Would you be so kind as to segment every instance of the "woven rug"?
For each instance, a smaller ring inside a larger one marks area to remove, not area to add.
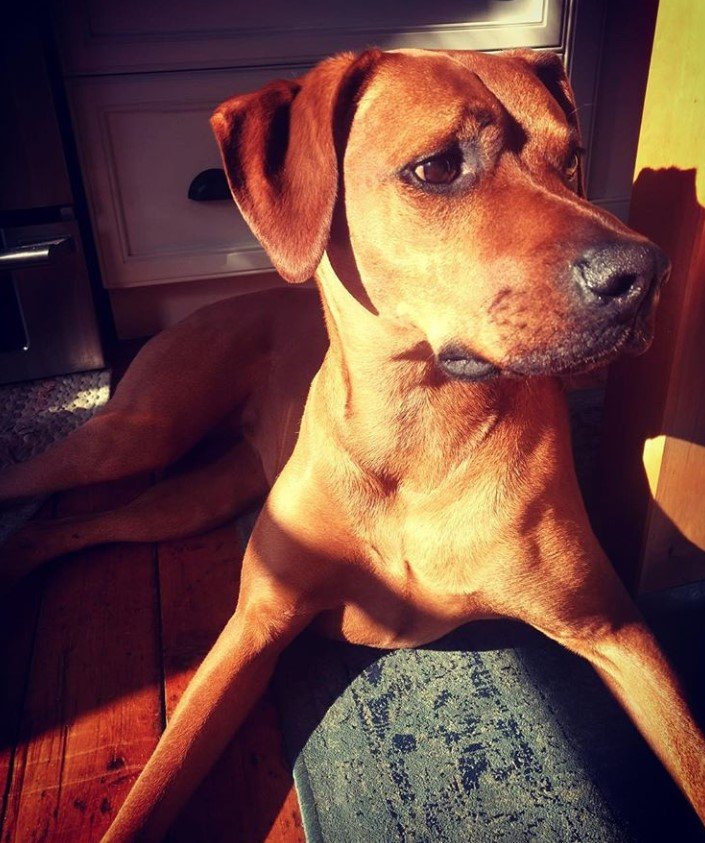
[[[307,633],[284,653],[277,671],[274,687],[308,840],[312,843],[458,843],[494,841],[566,841],[600,843],[623,841],[701,841],[705,838],[691,809],[588,665],[529,628],[517,624],[485,622],[468,625],[439,642],[421,649],[386,652],[326,641]],[[705,588],[670,595],[670,602],[656,599],[649,608],[658,628],[668,633],[667,646],[698,698],[705,700]],[[603,394],[594,391],[575,394],[571,405],[577,467],[586,496],[590,499]]]
[[[108,400],[110,387],[110,371],[97,371],[73,374],[0,387],[0,469],[11,464],[21,462],[42,452],[54,442],[64,437],[87,420],[101,406]],[[34,514],[42,503],[42,498],[3,508],[0,512],[0,543]]]

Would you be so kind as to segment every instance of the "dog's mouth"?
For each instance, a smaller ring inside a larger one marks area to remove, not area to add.
[[[500,371],[507,376],[522,377],[534,375],[571,375],[589,371],[609,364],[621,354],[636,356],[646,351],[651,344],[654,334],[654,311],[658,293],[636,312],[630,323],[602,326],[597,329],[588,327],[582,330],[577,330],[570,336],[543,350],[530,352],[501,367]]]
[[[451,379],[470,382],[482,382],[498,377],[517,377],[576,374],[606,365],[622,353],[635,356],[647,350],[651,344],[654,332],[654,313],[660,292],[657,288],[652,294],[646,297],[628,323],[613,323],[597,327],[591,326],[576,329],[567,337],[556,338],[555,342],[542,349],[527,350],[517,356],[495,363],[461,345],[452,345],[442,348],[436,355],[436,367]]]
[[[567,368],[563,368],[555,374],[571,374],[589,370],[609,363],[621,354],[637,356],[645,352],[650,346],[654,338],[655,311],[660,295],[660,284],[643,299],[633,317],[628,323],[613,325],[602,333],[592,345],[588,342],[581,348],[578,343],[573,358],[568,354]]]

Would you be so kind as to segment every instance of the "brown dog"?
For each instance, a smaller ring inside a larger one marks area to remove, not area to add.
[[[235,199],[281,274],[294,283],[316,274],[330,346],[312,293],[283,291],[233,300],[202,311],[151,342],[138,357],[104,411],[44,456],[5,473],[1,491],[7,498],[107,479],[170,463],[214,428],[225,438],[241,430],[245,440],[224,449],[206,469],[166,480],[124,508],[103,515],[24,529],[11,543],[15,575],[56,554],[104,540],[151,540],[188,534],[214,525],[272,487],[244,557],[238,607],[187,690],[155,751],[106,836],[110,840],[158,840],[266,686],[280,651],[306,626],[374,647],[409,647],[428,642],[475,618],[520,618],[591,661],[705,821],[705,740],[693,721],[676,679],[590,531],[573,471],[563,396],[556,376],[605,362],[624,346],[639,350],[648,343],[651,314],[668,262],[656,247],[581,197],[578,134],[572,95],[558,58],[527,51],[495,56],[465,52],[371,51],[325,61],[298,81],[279,82],[224,103],[212,118]]]

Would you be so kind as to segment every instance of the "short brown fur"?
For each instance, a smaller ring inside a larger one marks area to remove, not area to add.
[[[222,104],[212,120],[234,197],[283,277],[296,283],[315,273],[327,331],[314,292],[288,290],[231,300],[202,311],[153,340],[137,358],[104,411],[45,455],[0,476],[0,494],[17,497],[115,477],[173,462],[206,435],[220,443],[208,468],[171,476],[126,507],[98,516],[24,528],[8,543],[6,577],[18,577],[51,556],[101,541],[152,540],[190,534],[224,520],[270,490],[245,555],[238,608],[184,695],[157,748],[106,836],[108,841],[159,840],[269,680],[279,653],[305,626],[372,647],[420,646],[473,619],[507,617],[527,622],[592,663],[705,821],[705,739],[692,717],[677,680],[592,534],[575,479],[564,398],[557,375],[609,361],[622,347],[644,349],[666,262],[649,242],[582,198],[581,172],[568,164],[579,138],[572,94],[557,57],[520,51],[499,57],[463,52],[372,52],[331,58],[296,82],[281,82]],[[415,165],[450,147],[462,149],[470,172],[446,190],[415,182]],[[596,252],[608,242],[622,273],[601,268],[600,283],[623,281],[626,288],[593,295]],[[619,303],[639,294],[639,309]]]

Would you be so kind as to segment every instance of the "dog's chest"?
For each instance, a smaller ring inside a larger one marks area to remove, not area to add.
[[[442,513],[423,507],[378,513],[370,524],[361,526],[361,560],[353,564],[350,579],[351,586],[345,589],[344,604],[319,620],[319,628],[324,634],[369,646],[392,648],[417,646],[436,640],[464,623],[497,616],[488,602],[483,584],[490,571],[490,555],[484,527],[470,529],[472,517],[467,508],[450,504]]]
[[[497,617],[480,594],[451,593],[419,588],[418,583],[401,576],[381,576],[375,572],[369,574],[361,586],[357,587],[341,606],[320,616],[315,626],[324,635],[362,645],[390,649],[420,646],[437,640],[468,621]]]

